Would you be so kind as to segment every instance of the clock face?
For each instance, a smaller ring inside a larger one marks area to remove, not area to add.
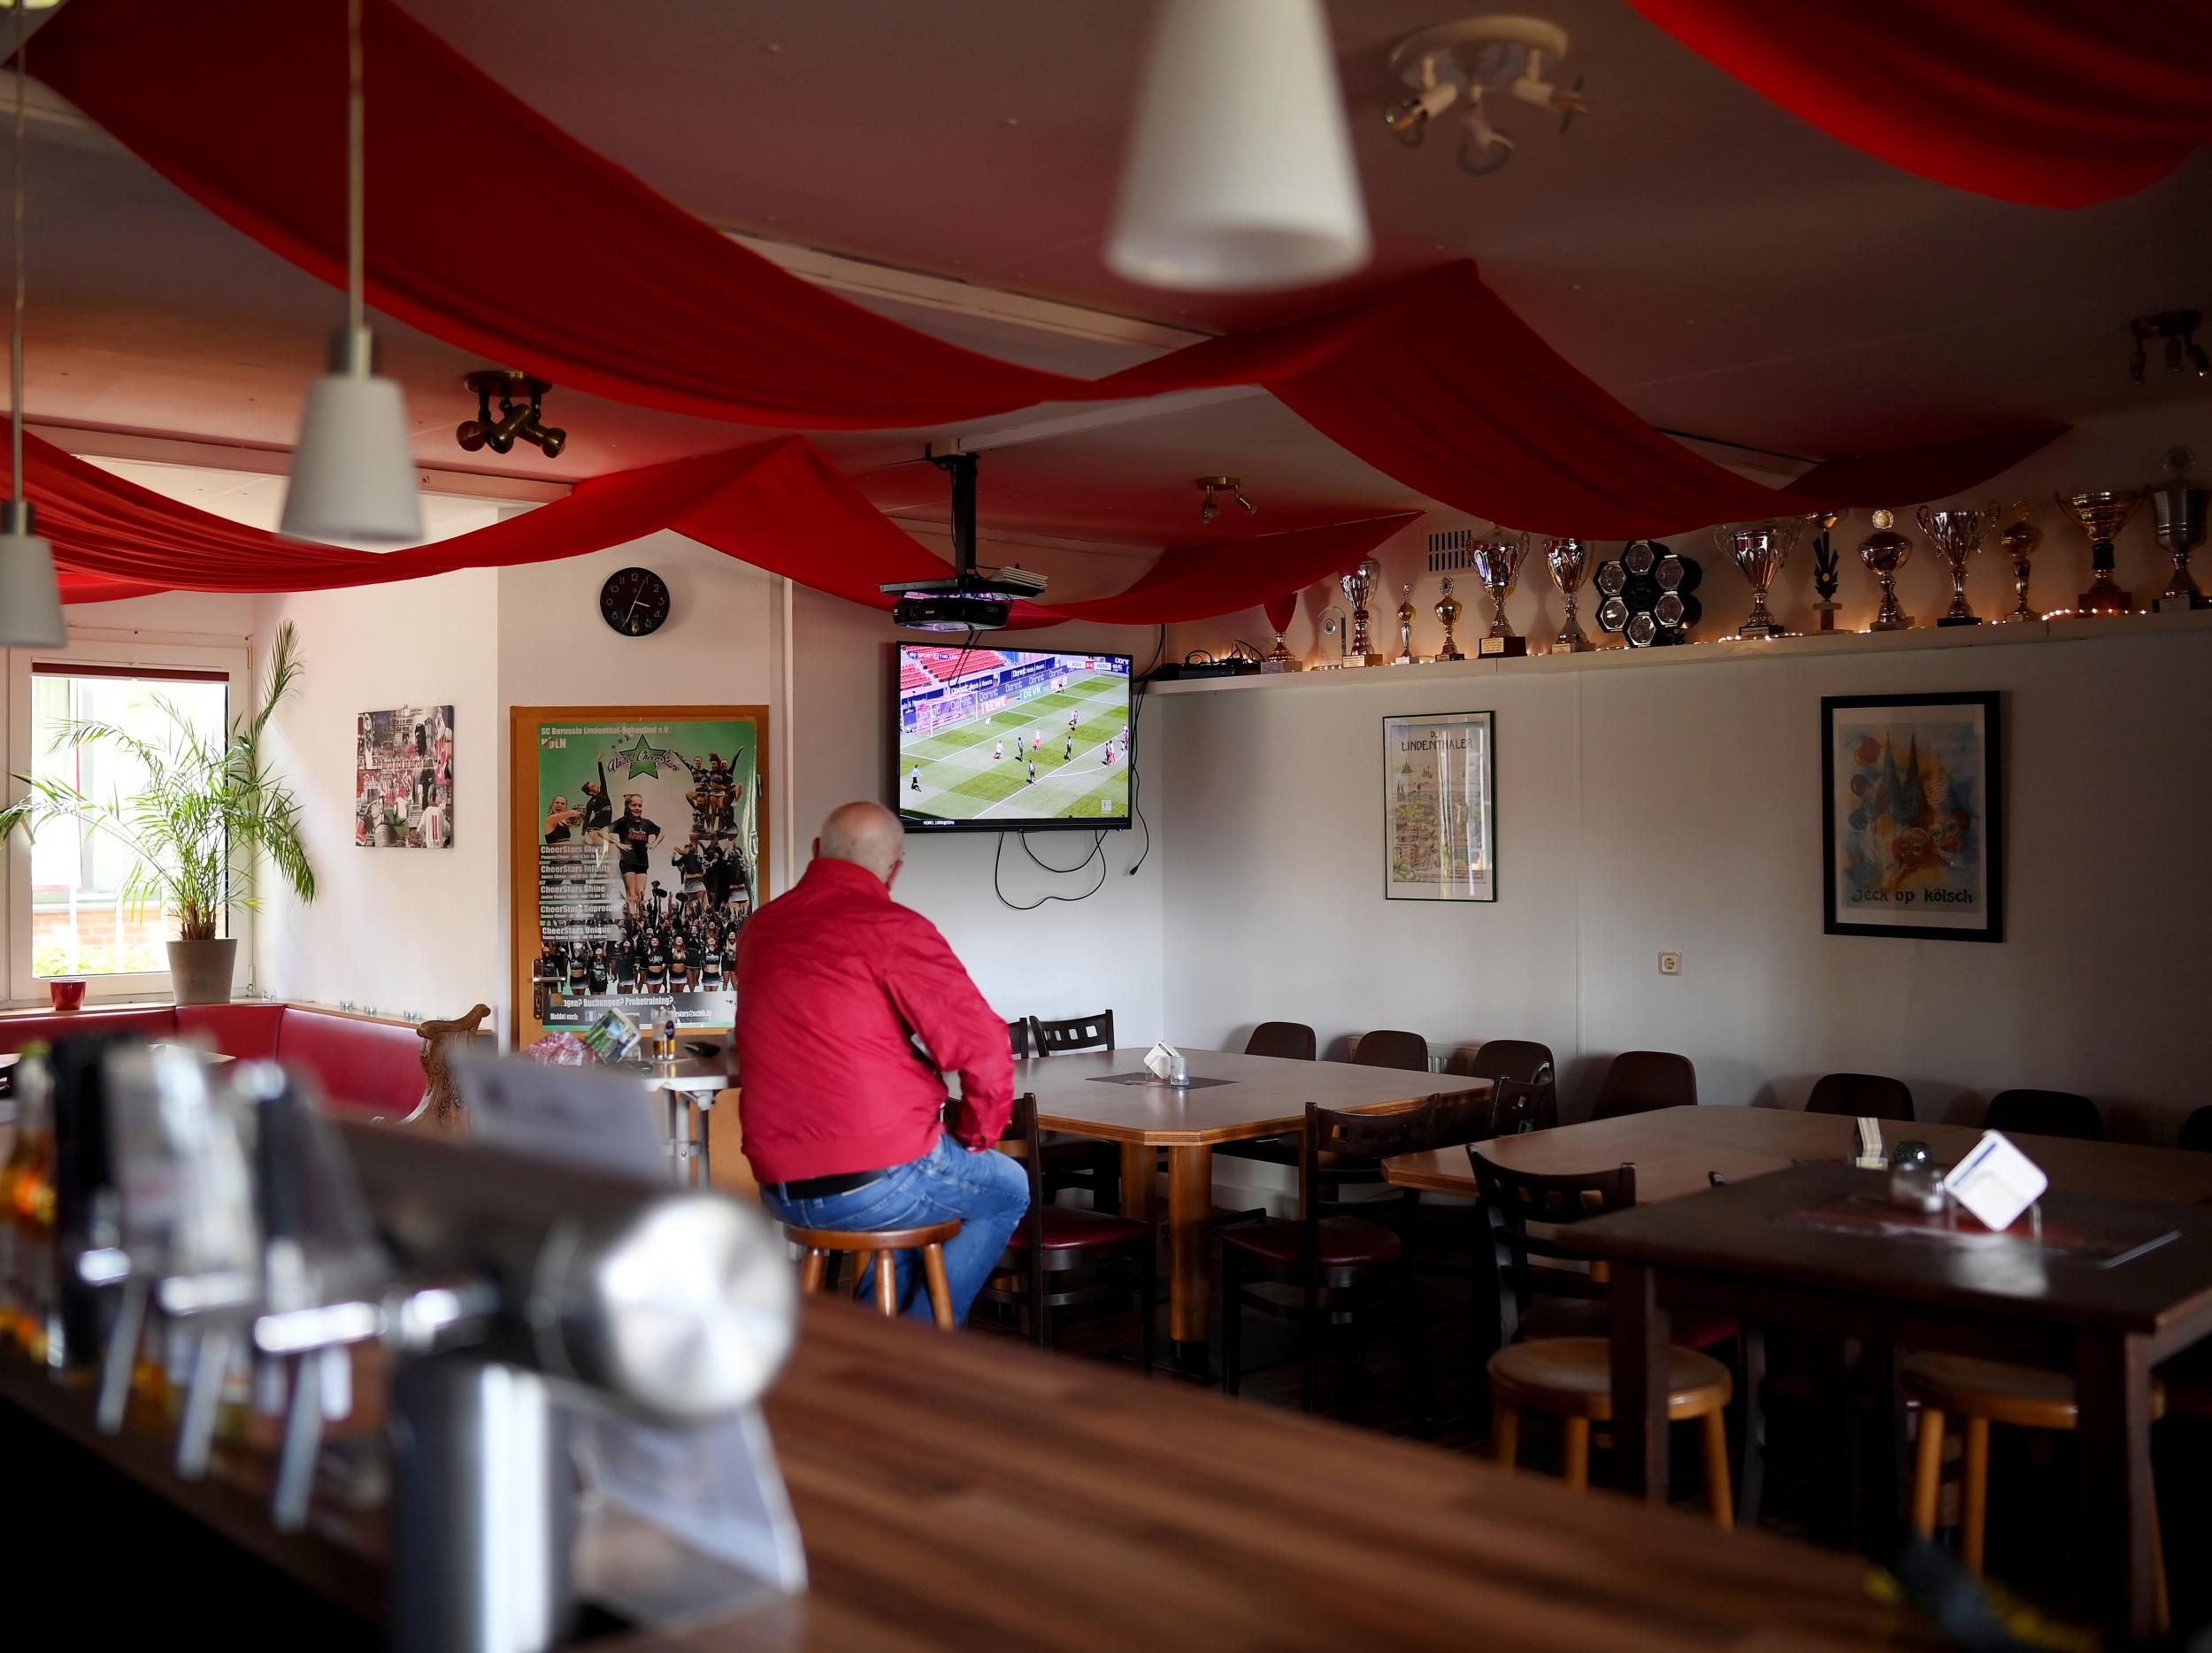
[[[634,566],[619,570],[606,580],[600,594],[600,610],[606,623],[616,632],[626,636],[644,636],[657,630],[669,617],[671,604],[669,589],[661,577],[647,568]]]

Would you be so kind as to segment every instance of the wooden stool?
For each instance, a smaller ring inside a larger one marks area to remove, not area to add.
[[[1565,1419],[1565,1481],[1576,1489],[1586,1488],[1590,1425],[1612,1420],[1610,1350],[1607,1339],[1597,1337],[1538,1338],[1503,1349],[1492,1357],[1488,1369],[1494,1404],[1496,1458],[1501,1468],[1510,1472],[1516,1462],[1520,1411],[1535,1411]],[[1680,1347],[1669,1348],[1667,1418],[1671,1421],[1702,1419],[1707,1488],[1713,1521],[1723,1529],[1732,1528],[1734,1518],[1724,1413],[1733,1391],[1729,1370],[1710,1357]]]
[[[887,1318],[897,1316],[895,1252],[919,1249],[935,1322],[939,1329],[952,1330],[954,1319],[942,1246],[962,1231],[958,1219],[935,1224],[904,1229],[873,1231],[841,1231],[786,1226],[784,1232],[788,1240],[804,1249],[801,1290],[810,1295],[824,1288],[829,1257],[836,1254],[854,1255],[857,1270],[862,1254],[872,1254],[876,1271],[875,1295],[879,1311]]]
[[[1989,1432],[1992,1423],[2049,1430],[2073,1430],[2078,1418],[2074,1380],[2070,1375],[2028,1366],[1946,1354],[1916,1353],[1906,1359],[1900,1372],[1906,1393],[1920,1402],[1921,1410],[1911,1511],[1914,1531],[1926,1538],[1934,1533],[1947,1414],[1963,1419],[1961,1556],[1967,1568],[1978,1576],[1985,1570]],[[2157,1620],[2162,1632],[2167,1627],[2168,1608],[2165,1569],[2154,1504],[2152,1518]],[[2153,1419],[2164,1415],[2167,1399],[2163,1385],[2154,1381],[2149,1402]]]

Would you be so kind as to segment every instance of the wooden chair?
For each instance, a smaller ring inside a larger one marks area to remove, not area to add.
[[[1805,1106],[1807,1113],[1870,1118],[1911,1123],[1916,1118],[1911,1092],[1901,1081],[1885,1076],[1849,1073],[1832,1073],[1816,1079]]]
[[[2180,1128],[2177,1145],[2184,1149],[2212,1152],[2212,1103],[2193,1111]]]
[[[1045,1057],[1092,1049],[1111,1049],[1116,1048],[1113,1013],[1110,1011],[1059,1020],[1047,1021],[1033,1016],[1028,1019],[1038,1056]]]
[[[1556,1125],[1556,1103],[1554,1057],[1548,1047],[1538,1042],[1512,1039],[1485,1040],[1470,1057],[1455,1056],[1447,1063],[1447,1071],[1489,1080],[1494,1085],[1492,1135],[1512,1134]]]
[[[1308,1104],[1301,1142],[1299,1217],[1295,1220],[1265,1219],[1222,1231],[1224,1393],[1239,1394],[1241,1372],[1241,1315],[1248,1307],[1299,1322],[1302,1408],[1311,1411],[1316,1398],[1319,1333],[1324,1324],[1353,1326],[1380,1295],[1395,1297],[1410,1367],[1416,1418],[1425,1418],[1425,1362],[1411,1236],[1419,1193],[1405,1188],[1398,1197],[1347,1205],[1333,1196],[1331,1156],[1365,1163],[1465,1140],[1486,1120],[1486,1109],[1448,1096],[1432,1096],[1410,1108],[1379,1113],[1343,1113]],[[1286,1301],[1248,1289],[1263,1282],[1294,1287],[1296,1295]],[[1369,1219],[1396,1215],[1402,1233]]]
[[[1633,1166],[1571,1176],[1524,1172],[1495,1163],[1471,1144],[1468,1150],[1492,1243],[1501,1343],[1488,1366],[1497,1461],[1509,1471],[1517,1458],[1520,1413],[1535,1411],[1563,1420],[1566,1482],[1578,1489],[1586,1487],[1590,1426],[1611,1421],[1610,1344],[1604,1334],[1606,1284],[1601,1270],[1563,1265],[1582,1261],[1556,1240],[1555,1230],[1636,1203]],[[1725,1416],[1734,1384],[1728,1368],[1709,1356],[1678,1343],[1669,1349],[1669,1420],[1702,1419],[1709,1500],[1717,1526],[1733,1526]],[[1678,1322],[1678,1330],[1709,1342],[1724,1342],[1737,1332],[1732,1322]]]
[[[856,1271],[865,1266],[858,1261],[864,1253],[875,1267],[875,1299],[879,1311],[886,1317],[897,1317],[896,1252],[919,1249],[935,1323],[941,1330],[953,1330],[954,1316],[942,1247],[961,1231],[961,1221],[956,1219],[905,1229],[874,1231],[848,1231],[785,1226],[785,1237],[803,1249],[802,1291],[809,1294],[833,1288],[832,1257],[853,1257]]]
[[[1402,1030],[1381,1029],[1361,1034],[1355,1042],[1350,1058],[1353,1065],[1425,1073],[1430,1065],[1427,1042],[1418,1034]]]
[[[2078,1094],[2032,1088],[2013,1088],[1998,1093],[1990,1103],[1983,1122],[1985,1129],[2086,1141],[2105,1141],[2106,1134],[2102,1115],[2093,1101]]]
[[[1963,1421],[1960,1550],[1965,1567],[1977,1575],[1983,1573],[1985,1550],[1990,1426],[1993,1424],[2047,1430],[2072,1430],[2078,1420],[2074,1380],[2066,1373],[1974,1357],[1923,1352],[1909,1356],[1900,1370],[1904,1393],[1921,1406],[1911,1508],[1913,1530],[1926,1538],[1935,1528],[1947,1419],[1955,1416]],[[2166,1573],[2154,1500],[2152,1513],[2157,1621],[2162,1633],[2168,1616]],[[2154,1380],[2149,1409],[2154,1420],[2165,1414],[2166,1386]]]
[[[1688,1059],[1678,1054],[1635,1049],[1617,1055],[1610,1065],[1590,1116],[1594,1121],[1680,1105],[1695,1105],[1697,1099],[1694,1070]]]
[[[1313,1061],[1317,1056],[1317,1039],[1314,1029],[1305,1024],[1285,1021],[1266,1021],[1258,1025],[1248,1040],[1244,1054],[1282,1059]]]
[[[422,1022],[416,1027],[422,1044],[419,1057],[426,1080],[423,1096],[412,1111],[394,1123],[403,1126],[424,1127],[454,1137],[465,1137],[469,1134],[465,1106],[450,1069],[449,1057],[457,1051],[466,1051],[478,1039],[481,1023],[493,1013],[488,1006],[480,1003],[457,1018]]]
[[[1025,1165],[1030,1189],[1030,1207],[979,1297],[1018,1309],[1033,1342],[1041,1349],[1053,1347],[1052,1311],[1115,1298],[1130,1298],[1136,1323],[1140,1369],[1149,1376],[1153,1365],[1156,1230],[1137,1219],[1048,1204],[1043,1197],[1043,1163],[1033,1094],[1018,1097],[1012,1119],[998,1147]]]

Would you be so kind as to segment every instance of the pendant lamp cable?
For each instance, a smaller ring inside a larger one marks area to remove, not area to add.
[[[11,342],[11,444],[10,498],[27,501],[27,490],[23,481],[25,384],[24,344],[27,283],[25,237],[26,209],[25,168],[27,49],[25,27],[26,0],[13,0],[15,93],[11,156],[12,275]]]
[[[365,325],[365,127],[362,29],[362,0],[348,0],[349,52],[347,276],[349,329],[357,333]]]

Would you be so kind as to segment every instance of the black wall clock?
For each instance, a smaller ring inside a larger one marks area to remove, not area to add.
[[[635,566],[623,568],[608,578],[600,593],[600,610],[604,621],[619,634],[641,637],[656,631],[668,618],[671,608],[670,590],[663,579],[649,568]]]

